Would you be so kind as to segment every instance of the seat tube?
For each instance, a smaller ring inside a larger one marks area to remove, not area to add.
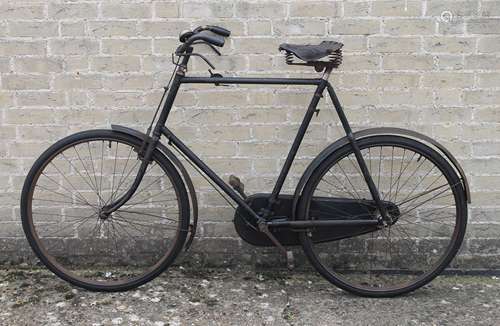
[[[314,113],[318,111],[316,109],[320,99],[323,95],[324,90],[328,83],[327,78],[323,78],[323,80],[318,85],[301,124],[293,142],[284,164],[282,168],[276,183],[274,187],[268,203],[267,214],[271,211],[272,207],[276,201],[296,155],[302,141],[312,118]]]
[[[382,203],[379,192],[376,186],[368,169],[357,142],[352,132],[351,128],[336,94],[333,88],[329,82],[327,88],[331,99],[344,129],[347,137],[352,147],[357,161],[359,165],[364,178],[368,186],[371,195],[375,202],[380,213],[384,220],[387,220],[388,215],[386,210]]]

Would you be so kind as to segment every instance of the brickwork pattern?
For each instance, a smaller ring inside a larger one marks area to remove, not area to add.
[[[330,1],[192,1],[13,1],[1,0],[0,6],[0,132],[3,140],[0,144],[0,243],[2,261],[21,259],[29,253],[20,224],[18,204],[19,194],[25,175],[36,157],[55,140],[74,132],[117,123],[144,130],[161,96],[162,89],[172,71],[171,54],[177,45],[179,31],[207,23],[221,25],[233,31],[220,57],[208,55],[223,75],[270,76],[313,76],[313,69],[288,67],[277,49],[280,42],[318,42],[327,38],[344,42],[344,63],[331,78],[355,130],[377,126],[399,126],[423,132],[439,140],[457,156],[470,179],[473,201],[470,210],[470,226],[459,260],[474,268],[500,268],[500,1],[479,0],[461,1],[424,0]],[[234,173],[244,181],[248,192],[270,191],[310,98],[311,88],[254,86],[226,87],[191,86],[181,89],[169,126],[225,178]],[[226,256],[248,247],[237,237],[232,224],[233,211],[199,176],[193,175],[199,191],[201,224],[193,251]],[[321,113],[313,121],[285,187],[288,192],[292,191],[305,166],[321,149],[342,134],[330,102],[321,101]],[[206,65],[195,58],[190,67],[190,74],[206,74]]]

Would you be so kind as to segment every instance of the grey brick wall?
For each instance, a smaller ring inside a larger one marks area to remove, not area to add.
[[[172,69],[170,55],[178,44],[177,37],[179,31],[207,23],[225,26],[233,32],[220,58],[209,56],[222,74],[254,76],[312,76],[312,69],[288,67],[277,49],[280,42],[318,42],[327,38],[344,42],[344,63],[331,79],[355,129],[378,126],[399,126],[423,132],[444,143],[463,164],[471,183],[473,200],[467,236],[459,260],[465,268],[500,267],[500,1],[381,0],[373,1],[138,1],[2,1],[0,5],[0,132],[3,140],[0,144],[0,255],[2,262],[22,260],[30,254],[20,225],[18,205],[19,193],[25,174],[37,156],[54,141],[75,131],[108,126],[112,123],[128,125],[144,131]],[[169,125],[225,179],[233,172],[243,180],[249,193],[271,189],[309,99],[310,88],[290,87],[243,87],[211,88],[205,86],[183,88]],[[193,251],[202,256],[239,260],[237,250],[244,250],[243,260],[252,259],[252,250],[238,239],[232,225],[233,212],[199,176],[194,175],[199,192],[202,221]],[[285,188],[291,191],[306,164],[326,145],[342,134],[329,102],[322,101],[320,115],[313,122]],[[196,59],[189,68],[192,74],[206,74],[206,64]]]

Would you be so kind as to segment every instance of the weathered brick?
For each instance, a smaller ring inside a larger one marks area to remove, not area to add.
[[[153,42],[153,53],[156,55],[167,55],[173,53],[177,47],[178,47],[179,43],[177,38],[163,38],[161,39],[154,39]]]
[[[464,37],[447,36],[443,37],[430,37],[424,39],[424,50],[433,53],[470,53],[474,52],[476,39],[471,37]]]
[[[317,19],[315,20],[291,19],[287,20],[274,21],[273,25],[274,31],[277,35],[324,35],[326,32],[326,20]]]
[[[499,53],[500,51],[500,37],[481,37],[478,42],[478,52],[483,53]]]
[[[372,51],[377,52],[401,53],[414,52],[418,52],[421,47],[421,43],[420,38],[414,37],[387,37],[373,36],[369,38],[369,47]]]
[[[419,77],[417,74],[403,73],[393,73],[389,74],[385,73],[386,74],[371,74],[369,77],[369,84],[371,88],[408,88],[417,87],[419,82]]]
[[[372,6],[371,15],[374,16],[420,16],[422,13],[422,1],[402,0],[384,0],[382,1],[372,1]]]
[[[340,16],[340,2],[326,1],[309,1],[305,2],[299,1],[290,3],[290,17],[336,17]]]
[[[45,92],[38,91],[34,92],[18,92],[16,96],[18,105],[23,106],[45,106],[54,107],[63,106],[65,103],[65,94],[62,92]]]
[[[478,86],[481,88],[495,88],[499,87],[500,83],[500,73],[482,73],[478,74]]]
[[[344,7],[344,16],[347,17],[359,17],[368,16],[370,12],[370,8],[371,6],[369,1],[363,1],[359,2],[345,2],[343,3]]]
[[[178,37],[179,33],[185,30],[189,29],[189,22],[173,21],[162,21],[160,22],[152,21],[150,22],[142,22],[139,26],[141,35],[146,36],[144,35],[151,36],[161,36],[165,37],[167,36],[174,37],[172,36]]]
[[[48,9],[49,16],[54,19],[64,19],[93,18],[97,17],[97,3],[50,3]]]
[[[432,57],[427,55],[405,55],[391,54],[383,57],[382,62],[382,66],[384,70],[430,70],[434,67],[434,62]]]
[[[42,19],[45,17],[44,12],[44,8],[42,4],[35,4],[31,5],[29,4],[15,5],[5,3],[0,5],[0,19],[10,19],[14,20],[18,19],[22,20],[29,19]]]
[[[495,54],[490,54],[486,55],[470,55],[465,57],[465,69],[471,69],[492,70],[496,70],[500,69],[500,62]]]
[[[95,41],[88,39],[58,39],[54,40],[50,40],[49,43],[50,53],[54,55],[83,55],[94,54],[98,53],[99,49],[99,44]]]
[[[474,80],[474,75],[469,73],[439,72],[424,75],[422,81],[422,87],[439,88],[472,88]]]
[[[13,90],[26,89],[26,90],[33,89],[33,90],[40,89],[49,89],[49,81],[48,76],[33,75],[27,74],[12,74],[10,75],[2,75],[2,88],[7,89]]]
[[[59,75],[55,77],[54,82],[54,88],[57,89],[100,89],[102,86],[101,76],[99,75],[68,74],[62,74],[64,75]]]
[[[497,105],[500,101],[500,92],[498,91],[472,90],[474,91],[465,91],[465,96],[464,98],[465,104],[472,105]]]
[[[485,19],[482,18],[478,19],[472,19],[467,22],[467,30],[469,33],[476,34],[498,34],[500,29],[500,19]]]
[[[60,59],[50,58],[42,57],[44,58],[28,57],[17,57],[14,61],[14,69],[16,72],[29,73],[29,72],[40,73],[61,72],[63,68],[63,64]]]
[[[428,1],[427,4],[426,16],[440,17],[443,12],[448,11],[452,13],[452,19],[459,17],[468,16],[472,16],[478,13],[478,1],[474,1],[466,0],[468,1],[452,0],[434,0],[432,1]]]
[[[75,22],[61,22],[60,24],[60,28],[61,36],[76,36],[80,37],[87,36],[86,29],[86,22],[82,21],[77,21]]]
[[[28,55],[42,55],[46,53],[46,46],[47,46],[45,41],[21,41],[13,40],[8,42],[0,42],[0,56],[5,56]]]
[[[102,107],[122,107],[139,106],[143,104],[143,98],[142,93],[138,92],[119,92],[113,91],[111,92],[102,91],[93,94],[93,102],[95,106]]]
[[[443,70],[459,70],[464,68],[464,60],[462,55],[444,54],[434,55],[434,59],[436,63],[437,68]]]
[[[66,72],[74,72],[78,74],[89,71],[88,70],[89,64],[88,56],[76,55],[74,56],[63,56],[63,60],[64,70]]]
[[[385,33],[393,35],[426,35],[435,33],[436,25],[435,21],[432,19],[391,19],[389,20],[385,20],[383,24],[383,28]]]
[[[237,17],[252,17],[256,18],[269,17],[281,17],[285,16],[286,9],[285,4],[276,1],[254,2],[242,1],[236,3],[235,12]]]
[[[179,17],[179,7],[176,1],[171,1],[167,2],[156,2],[154,3],[155,13],[155,17],[164,18],[172,18]]]
[[[116,72],[124,72],[139,71],[141,66],[140,62],[140,58],[137,56],[97,56],[91,58],[91,70],[99,72],[103,71]]]
[[[121,3],[117,4],[113,3],[103,3],[101,6],[102,16],[108,18],[130,19],[145,18],[151,18],[152,14],[151,4],[147,3],[130,3],[132,4],[125,3]]]
[[[233,16],[233,1],[205,1],[203,2],[184,2],[182,8],[184,17],[193,17],[191,18],[208,17],[212,18],[216,17],[220,17],[224,18]]]
[[[377,55],[347,55],[343,57],[343,63],[341,69],[349,71],[358,70],[377,70],[380,65],[380,57]]]
[[[484,16],[500,16],[500,1],[485,1],[481,2],[481,15]]]
[[[481,142],[473,143],[472,146],[473,151],[473,155],[477,157],[484,156],[500,156],[500,143],[498,142],[493,142],[487,141],[489,142]]]
[[[275,38],[266,37],[258,38],[233,38],[234,46],[236,53],[248,54],[252,54],[271,53],[276,54],[280,43],[280,41]]]
[[[102,42],[102,51],[104,54],[121,55],[131,55],[146,54],[150,54],[152,50],[151,47],[151,39],[128,39],[124,40],[120,39],[103,39]]]
[[[375,19],[333,19],[330,23],[330,33],[337,35],[367,35],[376,34],[380,32],[380,21]]]
[[[91,36],[97,37],[105,37],[124,36],[128,36],[132,37],[137,35],[137,23],[134,21],[100,21],[96,22],[90,22],[88,28]]]
[[[33,38],[46,37],[53,37],[58,35],[58,26],[57,22],[34,22],[25,21],[21,22],[9,22],[8,25],[9,31],[9,35],[15,37],[29,37]]]
[[[10,72],[11,70],[10,60],[11,61],[9,58],[0,58],[0,72]]]
[[[153,85],[153,77],[149,75],[137,75],[121,74],[121,75],[109,77],[104,78],[103,83],[103,87],[107,89],[118,90],[130,90],[145,89],[143,90],[151,89]]]

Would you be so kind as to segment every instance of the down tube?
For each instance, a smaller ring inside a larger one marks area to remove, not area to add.
[[[166,127],[162,127],[162,132],[172,144],[176,147],[194,164],[228,195],[232,199],[239,205],[249,212],[253,218],[255,218],[258,223],[265,220],[257,214],[244,200],[239,194],[238,194],[226,183],[209,167],[177,137]]]

